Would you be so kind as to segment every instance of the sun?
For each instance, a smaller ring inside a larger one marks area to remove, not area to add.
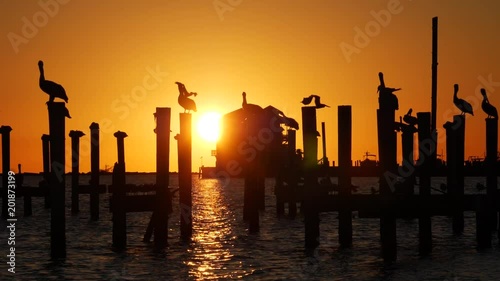
[[[201,115],[197,123],[197,130],[200,137],[204,140],[210,142],[216,142],[218,139],[220,131],[220,124],[221,114],[214,112],[208,112]]]

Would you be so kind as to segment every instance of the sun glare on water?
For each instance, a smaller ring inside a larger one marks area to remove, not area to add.
[[[217,141],[220,134],[220,124],[221,114],[214,112],[208,112],[201,115],[197,123],[197,130],[199,135],[202,139],[206,141],[213,142]]]

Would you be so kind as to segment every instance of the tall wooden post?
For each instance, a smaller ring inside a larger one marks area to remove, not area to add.
[[[339,188],[339,196],[345,197],[346,201],[350,199],[351,191],[351,169],[352,161],[351,157],[352,141],[352,119],[351,106],[338,106],[338,160],[339,174],[338,178]],[[344,247],[352,245],[352,211],[343,210],[345,211],[339,211],[339,244]]]
[[[69,137],[71,138],[72,152],[72,182],[71,187],[72,185],[71,192],[71,211],[73,215],[79,212],[79,160],[80,156],[79,149],[80,138],[85,134],[80,131],[70,130]]]
[[[41,138],[42,139],[42,143],[43,165],[43,179],[44,185],[40,186],[42,188],[47,189],[46,195],[44,198],[44,207],[46,208],[50,208],[50,197],[49,193],[50,169],[50,156],[49,151],[50,151],[49,147],[50,143],[50,136],[46,134],[43,134]]]
[[[50,182],[51,210],[51,259],[66,258],[65,216],[65,111],[66,113],[65,103],[57,102],[48,102],[50,142],[50,150],[51,172]]]
[[[419,190],[419,196],[424,199],[430,199],[431,193],[431,183],[432,161],[432,152],[435,151],[434,140],[432,139],[431,126],[431,113],[427,112],[417,112],[418,126],[419,156],[420,173],[419,182],[420,183]],[[432,236],[431,215],[425,210],[421,210],[419,214],[419,251],[422,255],[431,252],[432,246]]]
[[[323,169],[325,169],[327,170],[329,166],[329,161],[327,157],[326,150],[326,133],[325,122],[321,122],[322,134],[321,132],[322,142],[322,151],[323,155],[322,159],[323,165]]]
[[[303,166],[305,190],[304,199],[305,245],[306,248],[316,248],[319,244],[319,236],[320,232],[319,225],[319,212],[315,200],[317,198],[318,186],[317,178],[318,174],[317,152],[318,154],[317,139],[316,107],[302,107],[302,119],[303,137],[304,155]]]
[[[168,213],[172,204],[169,189],[169,158],[170,136],[170,128],[171,108],[161,108],[157,107],[155,115],[157,120],[156,131],[156,198],[154,214],[154,242],[156,247],[161,248],[168,246]],[[184,155],[178,155],[179,159]]]
[[[486,181],[488,204],[488,211],[490,214],[490,220],[491,230],[497,230],[497,224],[498,220],[497,215],[497,210],[495,207],[495,203],[497,196],[497,173],[496,175],[497,159],[498,135],[498,119],[494,118],[486,118],[486,156],[487,174]]]
[[[380,170],[381,174],[379,180],[379,188],[380,196],[384,198],[389,199],[393,197],[392,189],[396,188],[390,184],[388,175],[396,173],[397,167],[397,136],[394,123],[395,114],[395,110],[390,108],[383,108],[380,102],[381,108],[377,110],[377,122]],[[382,255],[385,261],[390,261],[397,260],[397,248],[396,221],[394,212],[391,207],[386,207],[381,210],[380,225],[380,230],[382,249]]]
[[[296,194],[297,196],[297,172],[296,167],[300,165],[297,160],[296,153],[296,131],[291,129],[287,130],[288,144],[288,149],[287,153],[289,165],[289,169],[290,170],[286,171],[289,184],[288,189],[289,187],[291,195],[289,197],[288,207],[289,217],[295,218],[297,211]]]
[[[416,128],[411,125],[402,125],[402,161],[402,165],[403,169],[408,173],[403,176],[405,177],[404,182],[404,190],[405,194],[410,195],[414,195],[415,173],[415,166],[413,154],[414,154],[414,133],[416,132]]]
[[[100,184],[99,179],[100,147],[100,141],[99,124],[93,122],[89,127],[90,129],[91,153],[91,175],[90,184],[91,188],[90,197],[90,206],[91,220],[99,220],[99,186]]]
[[[434,165],[436,160],[437,152],[437,132],[436,128],[437,108],[437,88],[438,50],[438,17],[433,17],[432,22],[432,83],[431,106],[431,133],[436,134],[434,141],[434,145],[436,148],[431,154],[431,164]]]
[[[118,161],[114,166],[113,175],[113,182],[112,186],[113,190],[113,220],[113,248],[118,251],[125,249],[127,243],[126,228],[126,212],[124,204],[124,200],[126,195],[125,188],[125,172],[124,139],[128,135],[124,132],[118,131],[113,135],[117,138]]]
[[[179,177],[179,191],[181,238],[184,240],[190,240],[192,235],[192,185],[191,164],[192,158],[191,143],[191,114],[187,113],[180,113],[180,134],[178,137],[178,155]]]
[[[10,170],[10,133],[13,129],[9,126],[0,126],[0,132],[2,135],[2,188],[3,186],[2,193],[3,191],[2,198],[2,218],[7,219],[8,217],[8,173]]]

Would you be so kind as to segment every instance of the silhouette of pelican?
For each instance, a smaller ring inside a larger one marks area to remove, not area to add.
[[[305,105],[306,105],[310,104],[314,96],[315,95],[311,95],[308,97],[304,97],[302,101],[300,102]]]
[[[38,63],[40,73],[39,82],[39,86],[42,91],[48,94],[50,98],[48,102],[53,102],[56,97],[59,98],[63,99],[66,103],[68,102],[68,98],[66,94],[65,90],[61,85],[51,81],[45,79],[43,65],[43,61],[40,60]]]
[[[243,111],[244,110],[249,113],[259,113],[263,111],[263,109],[261,106],[254,104],[247,103],[246,94],[246,92],[243,92],[242,95],[243,99],[242,104]]]
[[[69,118],[70,120],[71,118],[68,108],[65,107],[64,110],[65,108],[65,117]]]
[[[379,93],[379,102],[380,108],[385,108],[393,110],[398,110],[399,108],[398,99],[394,92],[397,91],[401,90],[401,88],[394,88],[386,87],[382,71],[378,73],[380,83],[378,87],[377,88],[377,93]]]
[[[404,115],[403,120],[403,121],[412,126],[416,125],[418,120],[417,117],[411,115],[412,113],[412,108],[410,108],[408,112]]]
[[[458,89],[459,91],[459,86],[458,84],[454,84],[454,91],[453,102],[457,108],[461,110],[462,111],[461,115],[466,115],[464,114],[469,113],[473,116],[473,109],[471,105],[471,104],[464,100],[457,97]]]
[[[179,93],[178,102],[184,109],[184,113],[186,113],[186,111],[192,111],[196,112],[197,110],[194,100],[187,98],[192,95],[197,96],[197,93],[193,92],[188,92],[184,84],[179,82],[175,82],[178,86]]]
[[[494,106],[490,104],[485,90],[484,88],[481,88],[481,93],[483,96],[483,100],[481,106],[483,111],[488,115],[487,118],[491,118],[498,119],[498,115],[497,110]]]
[[[319,109],[322,108],[327,107],[331,107],[325,104],[322,104],[320,100],[320,96],[316,95],[312,95],[312,97],[314,97],[315,104],[315,108]]]

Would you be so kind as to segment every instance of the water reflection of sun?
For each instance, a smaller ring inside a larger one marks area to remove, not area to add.
[[[200,279],[231,279],[235,275],[226,266],[233,257],[230,250],[234,247],[234,242],[235,238],[232,233],[232,222],[234,215],[225,200],[220,181],[216,179],[206,179],[192,182],[198,185],[197,192],[193,193],[193,201],[204,203],[193,207],[193,247],[192,251],[193,257],[186,263],[190,268],[190,275]]]

